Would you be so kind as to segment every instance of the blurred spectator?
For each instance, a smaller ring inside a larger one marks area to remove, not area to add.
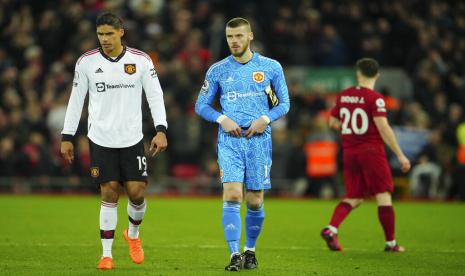
[[[203,77],[208,67],[228,54],[224,36],[225,21],[236,16],[245,16],[253,23],[255,32],[254,49],[280,61],[285,69],[292,65],[313,66],[352,66],[355,60],[362,56],[377,58],[383,67],[390,66],[405,69],[414,84],[414,98],[397,99],[385,91],[393,122],[399,127],[416,128],[411,132],[426,133],[433,132],[430,142],[417,158],[422,161],[433,162],[440,167],[439,190],[450,186],[451,197],[456,197],[462,186],[463,164],[450,156],[450,152],[459,153],[460,145],[457,136],[458,127],[464,122],[465,88],[465,1],[371,1],[368,6],[366,1],[238,1],[234,2],[206,0],[189,1],[141,0],[129,1],[78,0],[53,1],[0,1],[0,136],[0,176],[28,176],[45,174],[70,177],[74,184],[79,182],[72,176],[85,175],[87,169],[86,126],[85,120],[79,125],[76,152],[79,166],[60,168],[57,147],[76,60],[83,52],[97,47],[94,24],[95,16],[105,8],[125,16],[125,43],[150,53],[165,92],[165,101],[170,127],[168,133],[172,138],[164,165],[157,168],[157,176],[173,176],[174,166],[185,163],[196,167],[195,175],[214,176],[211,157],[214,150],[208,140],[216,139],[214,126],[200,122],[192,114],[192,105],[203,82]],[[313,141],[334,135],[325,129],[311,128],[321,123],[317,114],[327,109],[331,99],[327,91],[305,89],[302,84],[288,80],[292,106],[286,125],[275,129],[276,146],[272,173],[276,179],[284,177],[296,180],[306,175],[304,141]],[[144,133],[154,132],[151,120],[144,120]],[[429,152],[438,152],[444,149],[448,154],[439,154],[436,161]],[[144,118],[148,118],[148,108],[143,106]]]
[[[17,158],[15,154],[15,146],[13,137],[5,136],[0,139],[0,176],[15,176],[16,172],[16,160]]]
[[[313,196],[329,198],[334,197],[337,193],[337,189],[335,179],[337,171],[337,161],[338,147],[337,140],[333,131],[330,130],[327,122],[329,117],[325,113],[320,113],[313,122],[313,124],[310,135],[307,138],[304,148],[307,158],[307,166],[306,170],[308,179],[308,189],[307,193]]]
[[[411,195],[416,198],[438,198],[440,194],[440,183],[442,171],[439,161],[439,154],[447,154],[447,151],[437,152],[440,150],[444,150],[444,148],[440,147],[441,139],[441,132],[437,130],[432,132],[429,139],[429,143],[425,146],[416,159],[416,165],[414,165],[410,174],[410,183]],[[448,192],[441,192],[442,196]]]

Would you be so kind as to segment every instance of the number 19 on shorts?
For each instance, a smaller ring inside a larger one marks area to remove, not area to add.
[[[139,168],[139,170],[142,170],[146,171],[147,170],[147,166],[146,157],[144,156],[137,156]]]

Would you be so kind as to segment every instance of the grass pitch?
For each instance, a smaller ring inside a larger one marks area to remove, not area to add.
[[[100,201],[98,197],[44,196],[19,196],[1,195],[0,200],[0,275],[99,275],[103,274],[136,275],[227,275],[224,269],[229,257],[223,237],[221,222],[221,199],[172,199],[148,198],[148,210],[140,230],[146,258],[143,264],[135,265],[130,261],[125,243],[122,237],[122,230],[127,227],[126,198],[120,200],[117,232],[113,246],[113,254],[116,270],[101,272],[95,268],[101,253],[98,222]],[[395,205],[397,224],[397,240],[409,250],[403,254],[382,253],[384,245],[383,234],[377,218],[377,210],[374,202],[367,202],[350,214],[340,229],[340,240],[345,252],[329,252],[319,235],[320,229],[327,224],[335,205],[334,201],[267,199],[265,205],[266,218],[263,231],[257,245],[258,270],[252,271],[241,271],[240,273],[263,275],[465,275],[465,205],[456,203],[399,203]],[[242,215],[246,211],[243,204]]]

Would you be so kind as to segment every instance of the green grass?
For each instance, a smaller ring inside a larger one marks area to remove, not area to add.
[[[99,236],[98,219],[100,202],[97,197],[17,196],[0,196],[0,275],[83,275],[102,274],[135,275],[139,274],[158,275],[222,275],[229,256],[223,238],[221,223],[221,199],[171,199],[149,198],[147,211],[141,230],[146,259],[142,265],[135,265],[129,259],[126,245],[121,236],[122,230],[127,226],[126,199],[122,199],[119,204],[119,220],[113,253],[116,267],[115,271],[101,272],[95,268],[101,252]],[[265,275],[465,275],[465,205],[450,203],[397,203],[396,208],[398,241],[406,247],[408,252],[401,254],[389,254],[382,252],[384,244],[382,231],[378,223],[375,203],[367,202],[351,214],[340,229],[340,239],[345,251],[340,253],[329,252],[319,236],[319,231],[328,221],[336,202],[330,201],[268,199],[266,203],[266,221],[256,249],[260,268],[255,271],[242,271],[239,273]]]

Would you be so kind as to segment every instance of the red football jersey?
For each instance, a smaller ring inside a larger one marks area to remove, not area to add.
[[[363,87],[352,87],[342,91],[337,97],[336,103],[331,112],[331,116],[340,120],[341,124],[342,146],[345,151],[359,150],[366,146],[375,147],[379,147],[384,150],[384,143],[373,120],[373,117],[383,116],[387,116],[385,102],[383,96],[379,93],[373,90]]]

